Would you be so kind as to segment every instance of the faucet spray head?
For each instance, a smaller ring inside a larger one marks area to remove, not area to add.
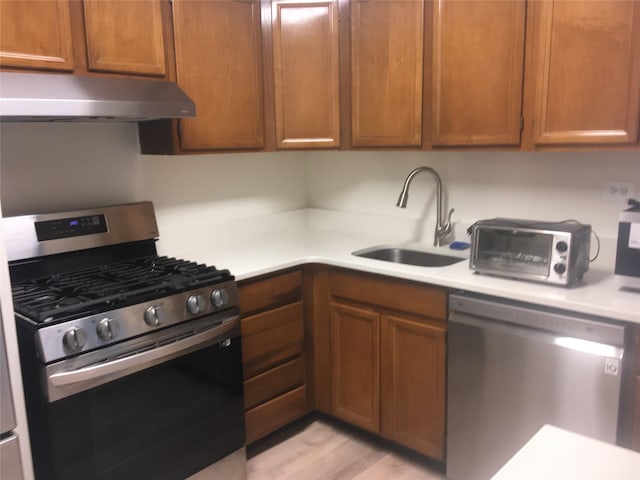
[[[408,190],[405,185],[405,188],[403,188],[397,201],[396,206],[400,208],[406,208],[408,199]]]

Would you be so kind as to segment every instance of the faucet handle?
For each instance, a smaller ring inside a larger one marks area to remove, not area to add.
[[[451,230],[452,226],[451,221],[453,212],[454,214],[455,209],[453,208],[451,208],[448,213],[446,222],[444,226],[446,232],[449,233]]]

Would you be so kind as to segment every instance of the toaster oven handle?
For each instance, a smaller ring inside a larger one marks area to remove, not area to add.
[[[221,325],[215,327],[169,344],[104,363],[97,364],[71,371],[48,375],[48,382],[55,387],[67,387],[74,384],[96,381],[102,377],[113,375],[118,378],[164,362],[203,347],[210,343],[215,343],[215,340],[237,326],[237,322],[233,321],[238,317],[234,317]]]

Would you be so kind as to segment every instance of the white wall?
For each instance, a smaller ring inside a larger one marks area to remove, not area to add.
[[[398,209],[395,205],[405,177],[415,166],[426,165],[435,168],[443,179],[448,206],[456,208],[454,219],[466,225],[480,218],[505,217],[546,220],[558,220],[573,218],[592,225],[595,231],[603,237],[616,237],[618,214],[626,204],[606,202],[602,198],[602,191],[605,180],[633,182],[640,191],[640,156],[638,152],[590,153],[430,152],[315,152],[308,155],[308,194],[310,207],[365,213],[417,217],[435,217],[435,185],[428,174],[421,174],[413,180],[407,210]]]

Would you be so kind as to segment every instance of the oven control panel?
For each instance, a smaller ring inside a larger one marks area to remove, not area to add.
[[[238,298],[237,287],[234,281],[227,281],[214,286],[181,293],[162,298],[53,325],[39,329],[37,333],[41,361],[47,363],[140,335],[162,327],[172,326],[208,315],[226,314],[230,316],[237,315]]]

